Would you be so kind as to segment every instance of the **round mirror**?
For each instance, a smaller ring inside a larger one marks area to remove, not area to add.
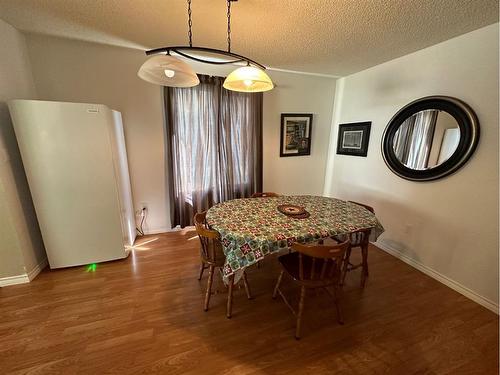
[[[479,125],[476,115],[469,106],[455,98],[440,96],[433,96],[419,99],[403,107],[391,120],[385,130],[382,140],[382,151],[385,162],[394,173],[406,179],[418,181],[425,181],[438,179],[454,172],[464,164],[472,154],[476,147],[479,139]]]

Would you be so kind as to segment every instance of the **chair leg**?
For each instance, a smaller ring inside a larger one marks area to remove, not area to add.
[[[216,268],[212,265],[210,265],[209,268],[209,274],[208,279],[206,292],[205,296],[204,307],[204,311],[208,311],[211,292],[213,280],[214,268]]]
[[[252,299],[253,298],[251,294],[250,288],[248,283],[247,278],[246,271],[245,273],[244,271],[242,276],[245,289],[247,296],[248,299]]]
[[[302,314],[304,306],[304,302],[306,291],[306,289],[303,285],[301,288],[299,306],[297,317],[296,330],[295,337],[297,340],[300,339]]]
[[[343,264],[342,274],[341,279],[341,283],[339,283],[343,286],[345,283],[346,273],[347,275],[348,270],[348,266],[350,259],[351,252],[351,248],[349,247],[346,252],[345,258]]]
[[[204,271],[205,267],[206,268],[204,264],[205,263],[201,263],[200,268],[198,280],[200,281],[202,278]]]
[[[343,313],[340,303],[340,299],[341,289],[336,286],[333,289],[334,299],[335,307],[336,305],[337,317],[338,323],[342,325],[344,324],[344,320]]]
[[[228,319],[231,318],[232,314],[232,306],[233,294],[234,278],[234,274],[230,276],[229,275],[228,294],[227,305],[226,316]]]
[[[281,283],[284,272],[285,271],[281,271],[280,275],[279,276],[275,287],[271,298],[276,299],[280,284]]]
[[[361,283],[361,287],[364,288],[366,283],[366,280],[368,276],[368,245],[364,245],[361,250],[362,254],[362,266]]]

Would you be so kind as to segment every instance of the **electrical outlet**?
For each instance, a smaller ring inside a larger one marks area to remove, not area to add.
[[[144,216],[148,210],[148,203],[146,202],[140,202],[138,207],[135,211],[135,215],[138,216]]]

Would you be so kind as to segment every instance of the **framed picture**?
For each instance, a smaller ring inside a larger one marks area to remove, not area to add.
[[[355,123],[340,124],[339,127],[337,147],[337,154],[360,156],[367,156],[369,141],[371,122],[361,122]]]
[[[312,114],[281,114],[281,125],[280,148],[280,157],[295,156],[310,155],[311,147]]]

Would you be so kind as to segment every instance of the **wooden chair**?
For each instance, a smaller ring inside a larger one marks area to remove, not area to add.
[[[343,325],[343,317],[340,304],[340,295],[341,289],[340,285],[342,273],[342,263],[346,252],[349,246],[349,238],[345,242],[331,245],[313,245],[309,246],[296,243],[292,244],[292,248],[294,252],[279,257],[278,259],[283,269],[280,274],[273,292],[273,298],[275,299],[279,293],[286,304],[296,316],[296,327],[295,338],[300,340],[301,326],[301,321],[303,312],[306,289],[313,289],[324,288],[332,297],[336,306],[338,322]],[[280,285],[285,271],[300,287],[300,299],[297,313],[292,307],[280,289]],[[332,292],[327,288],[332,286]]]
[[[361,287],[365,288],[366,280],[369,275],[368,266],[368,257],[369,237],[371,232],[370,228],[365,230],[361,230],[351,233],[346,236],[335,236],[334,239],[338,242],[342,242],[349,236],[350,244],[345,256],[342,277],[342,284],[344,284],[347,273],[361,267],[362,268],[361,277]],[[361,251],[362,259],[361,263],[355,265],[350,262],[351,251],[355,248],[359,248]],[[372,207],[364,204],[352,201],[349,202],[356,204],[365,208],[371,212],[375,213]]]
[[[258,198],[275,197],[279,197],[279,194],[272,192],[257,192],[252,195],[251,198]]]
[[[204,311],[208,311],[214,275],[215,270],[223,268],[225,261],[225,257],[220,239],[220,235],[217,231],[209,229],[206,223],[206,211],[204,212],[195,214],[194,221],[196,229],[201,245],[200,250],[201,258],[201,262],[200,272],[198,280],[201,280],[204,269],[209,268],[209,273],[204,302]],[[227,318],[231,318],[232,312],[233,289],[234,283],[234,275],[231,275],[228,280],[228,295],[226,313]],[[245,271],[243,273],[242,278],[248,299],[252,298]]]

